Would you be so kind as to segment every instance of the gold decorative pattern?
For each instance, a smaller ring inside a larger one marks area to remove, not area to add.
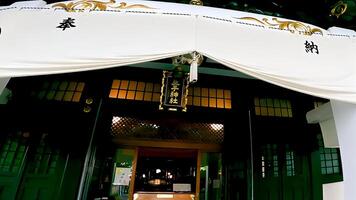
[[[164,88],[166,76],[166,73],[169,71],[163,71],[163,76],[161,84],[161,90],[160,101],[159,110],[163,110],[164,109],[163,104]]]
[[[192,5],[203,6],[203,1],[201,0],[192,0],[188,3]]]
[[[335,4],[330,12],[330,16],[336,16],[336,18],[338,18],[345,13],[348,7],[348,5],[342,1],[340,1]]]
[[[244,17],[240,18],[236,18],[236,19],[250,21],[254,21],[259,23],[265,26],[272,27],[277,27],[282,30],[288,30],[292,33],[302,33],[305,35],[311,35],[315,33],[319,33],[322,34],[322,30],[318,28],[312,28],[308,25],[306,25],[300,22],[296,21],[292,21],[288,20],[289,21],[283,21],[276,18],[272,18],[272,21],[274,22],[269,22],[269,19],[265,18],[262,19],[262,21],[258,19],[251,17]]]
[[[135,4],[129,5],[125,2],[120,2],[118,6],[114,6],[115,3],[116,5],[116,0],[110,0],[109,2],[105,2],[93,0],[81,0],[81,1],[65,3],[58,3],[53,5],[52,7],[55,8],[62,8],[66,10],[68,12],[73,12],[87,10],[98,10],[103,11],[107,10],[108,6],[109,8],[122,9],[133,9],[137,8],[146,9],[156,9],[142,4]]]
[[[184,89],[185,89],[185,93],[183,103],[183,107],[182,111],[185,112],[187,111],[188,94],[189,90],[188,92],[189,84],[186,84]],[[187,80],[187,83],[189,83],[189,80]],[[189,77],[185,78],[188,79],[188,78]]]
[[[136,4],[128,5],[127,3],[123,2],[122,2],[119,4],[121,5],[116,8],[123,9],[131,9],[136,8],[151,9],[156,9],[142,4]]]

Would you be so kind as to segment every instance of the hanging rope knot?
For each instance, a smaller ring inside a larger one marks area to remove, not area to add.
[[[200,65],[201,64],[203,60],[203,56],[200,54],[196,52],[193,52],[192,55],[192,59],[190,63],[189,61],[190,65],[189,82],[192,83],[193,83],[197,82],[198,78],[198,65]]]
[[[172,58],[172,61],[173,65],[178,66],[188,64],[190,64],[189,83],[194,83],[197,81],[198,71],[198,67],[201,63],[202,64],[204,56],[199,53],[194,51],[194,52],[191,53],[178,56]]]

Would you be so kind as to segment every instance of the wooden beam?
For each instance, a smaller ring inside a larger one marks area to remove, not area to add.
[[[198,73],[203,74],[214,75],[218,76],[233,77],[247,79],[257,79],[255,78],[247,75],[235,70],[223,69],[214,68],[201,66],[202,67],[198,67]],[[166,70],[170,70],[174,69],[174,65],[167,63],[151,62],[147,62],[145,63],[141,63],[130,65],[128,66],[131,67],[144,68],[153,69]],[[183,69],[183,70],[189,72],[189,66],[185,65],[184,64]]]
[[[210,144],[192,143],[181,141],[183,142],[171,141],[165,141],[145,140],[136,140],[126,139],[116,138],[112,140],[115,144],[126,147],[147,147],[168,148],[189,149],[197,149],[208,152],[221,152],[221,145],[217,144]]]

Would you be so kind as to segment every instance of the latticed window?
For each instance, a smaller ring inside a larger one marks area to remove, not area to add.
[[[265,116],[282,117],[286,117],[290,118],[293,117],[292,108],[290,100],[285,99],[269,98],[263,98],[255,97],[254,99],[255,115],[260,116]]]
[[[224,125],[216,123],[182,123],[176,124],[166,123],[161,120],[142,120],[134,118],[114,116],[112,119],[111,135],[118,138],[127,139],[146,139],[180,141],[195,142],[199,143],[214,144],[222,144],[224,139]]]
[[[55,173],[55,171],[59,157],[59,150],[57,149],[51,148],[46,141],[47,134],[43,133],[45,134],[42,134],[41,139],[39,145],[36,146],[36,149],[34,157],[29,166],[29,173],[36,174],[51,174]]]
[[[341,167],[341,163],[340,152],[339,148],[325,148],[324,145],[322,134],[318,134],[317,137],[319,148],[320,157],[321,165],[321,174],[324,175],[342,175]],[[314,101],[314,107],[316,108],[326,103],[324,102],[326,101]]]
[[[187,105],[200,106],[204,107],[219,108],[231,109],[231,90],[224,89],[210,88],[191,87],[188,91],[188,100]]]
[[[321,174],[325,175],[330,174],[341,174],[341,166],[340,153],[338,148],[325,148],[324,145],[321,133],[317,135],[319,146],[320,157],[321,165]]]
[[[161,84],[155,83],[138,81],[130,80],[120,80],[114,79],[116,80],[113,80],[109,96],[111,98],[125,99],[130,100],[147,101],[158,102],[160,101],[161,89]]]
[[[85,86],[85,82],[69,81],[54,81],[52,82],[44,82],[39,92],[35,93],[38,99],[43,100],[54,100],[58,101],[75,102],[79,102],[81,98]]]
[[[27,148],[28,147],[26,143],[28,136],[29,133],[16,132],[18,133],[11,135],[6,139],[4,143],[0,144],[0,172],[13,173],[17,173],[20,169],[21,165],[24,160]]]
[[[286,175],[289,176],[295,176],[295,153],[291,148],[290,150],[289,145],[286,145],[285,154],[285,159],[286,171]]]
[[[275,144],[265,144],[267,145],[262,145],[261,150],[261,176],[262,178],[271,177],[278,177],[279,175],[279,163],[278,158],[277,145]]]
[[[160,102],[161,90],[161,84],[157,83],[139,81],[131,80],[123,80],[115,79],[112,83],[109,95],[109,98],[116,99],[120,99],[141,101]],[[188,97],[187,105],[190,106],[208,107],[213,108],[218,108],[231,109],[231,90],[214,88],[188,87]]]
[[[295,176],[296,174],[296,155],[294,150],[287,144],[283,145],[283,146],[275,144],[266,144],[261,146],[261,177],[263,178],[272,177],[276,177],[280,176],[280,172],[284,176]],[[282,164],[283,166],[280,165]]]

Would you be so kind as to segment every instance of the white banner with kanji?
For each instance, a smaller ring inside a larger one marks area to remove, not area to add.
[[[216,8],[149,1],[122,1],[108,0],[104,1],[83,0],[57,3],[41,6],[26,6],[16,5],[0,8],[0,77],[30,76],[35,75],[73,72],[116,67],[166,58],[196,51],[233,69],[274,84],[297,91],[321,97],[349,102],[356,103],[356,65],[354,55],[356,51],[355,35],[331,32],[312,25],[292,20]]]

